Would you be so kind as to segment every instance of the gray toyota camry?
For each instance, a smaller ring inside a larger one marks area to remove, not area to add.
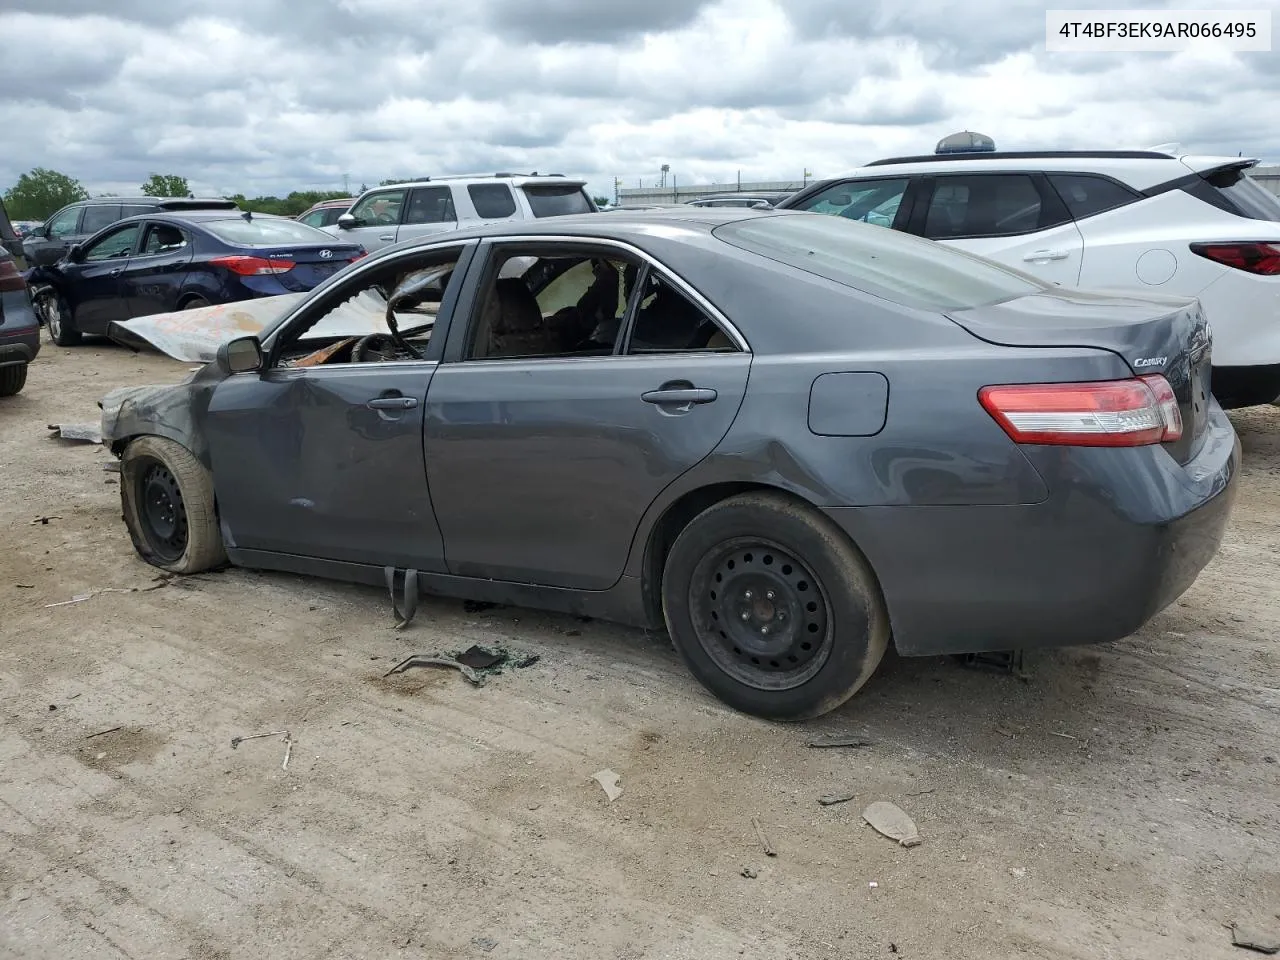
[[[398,244],[342,270],[255,334],[222,342],[213,361],[179,385],[118,390],[103,399],[103,439],[121,460],[124,518],[140,556],[167,571],[190,573],[229,563],[389,586],[399,605],[410,608],[419,592],[556,610],[667,630],[695,677],[725,702],[754,715],[795,721],[831,711],[868,681],[890,642],[905,656],[1107,642],[1129,634],[1184,592],[1217,550],[1231,507],[1240,455],[1234,429],[1210,394],[1211,335],[1197,300],[1109,295],[1064,289],[927,240],[819,214],[690,208],[506,223]]]

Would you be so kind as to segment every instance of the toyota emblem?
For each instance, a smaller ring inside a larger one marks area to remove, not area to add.
[[[329,249],[323,249],[319,251],[319,257],[326,260],[331,259],[333,255],[332,251]]]

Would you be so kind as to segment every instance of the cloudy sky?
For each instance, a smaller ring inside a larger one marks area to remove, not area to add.
[[[1046,8],[1205,8],[1200,2],[1049,0],[247,0],[0,0],[0,128],[8,132],[0,156],[0,190],[33,166],[47,166],[78,177],[94,192],[133,193],[150,172],[186,175],[197,194],[286,193],[292,189],[338,189],[395,177],[506,169],[552,171],[587,177],[596,193],[612,195],[614,178],[652,186],[665,162],[681,183],[800,178],[805,168],[822,178],[883,155],[931,151],[940,136],[965,128],[990,134],[1001,148],[1139,147],[1179,140],[1188,151],[1280,157],[1280,53],[1118,54],[1044,52]],[[1241,0],[1240,7],[1271,9],[1280,24],[1280,0]]]

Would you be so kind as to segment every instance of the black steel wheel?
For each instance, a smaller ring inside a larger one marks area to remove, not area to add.
[[[148,459],[137,473],[138,490],[134,493],[141,508],[142,531],[153,552],[163,561],[172,562],[181,558],[187,547],[189,530],[187,514],[180,487],[173,473],[160,460]]]
[[[136,550],[147,562],[171,572],[189,574],[211,569],[223,564],[227,560],[217,520],[212,480],[209,470],[184,446],[167,438],[148,436],[131,441],[121,455],[121,495],[124,518]]]
[[[829,657],[833,640],[833,625],[823,585],[808,566],[774,541],[747,537],[730,540],[707,552],[695,567],[689,590],[689,605],[699,642],[722,670],[743,684],[761,690],[785,690],[797,687],[812,679]]]
[[[819,716],[843,704],[870,678],[886,650],[889,637],[888,614],[873,570],[846,534],[821,512],[783,493],[761,492],[730,497],[704,510],[683,528],[666,555],[661,586],[664,617],[674,644],[696,678],[731,707],[772,720],[802,720]]]

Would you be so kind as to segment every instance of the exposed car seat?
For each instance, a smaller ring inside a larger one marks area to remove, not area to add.
[[[497,280],[485,301],[478,332],[479,356],[500,357],[544,355],[555,351],[555,345],[551,341],[536,299],[523,280],[516,278],[503,278]]]

